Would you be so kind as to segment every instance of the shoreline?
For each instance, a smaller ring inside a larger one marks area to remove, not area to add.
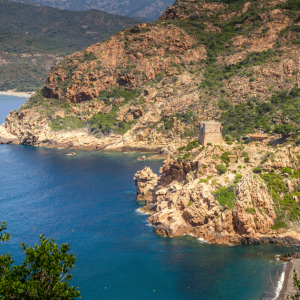
[[[0,95],[7,96],[13,96],[18,97],[29,98],[36,92],[18,92],[11,90],[7,91],[0,91]]]
[[[300,268],[300,259],[293,259],[293,260],[286,263],[283,271],[284,275],[284,279],[281,290],[280,291],[278,297],[274,299],[277,300],[283,300],[287,299],[287,297],[292,295],[296,293],[296,291],[293,285],[294,278],[293,280],[294,273],[295,268],[299,278]]]

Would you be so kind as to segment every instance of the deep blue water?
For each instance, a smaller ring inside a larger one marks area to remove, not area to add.
[[[52,149],[13,145],[0,145],[0,221],[6,221],[12,236],[10,245],[1,245],[1,253],[10,251],[18,263],[24,258],[18,245],[22,242],[32,245],[37,242],[40,234],[55,238],[59,243],[68,242],[78,259],[74,272],[72,283],[81,290],[83,299],[92,300],[128,300],[155,299],[159,300],[208,299],[248,300],[263,299],[272,288],[269,278],[282,269],[282,264],[277,264],[274,260],[274,255],[289,252],[293,249],[275,245],[241,246],[231,247],[204,243],[193,237],[167,238],[156,235],[153,227],[147,226],[147,216],[137,212],[139,205],[136,201],[133,177],[136,171],[148,165],[157,173],[162,161],[152,161],[140,162],[136,160],[139,154],[102,152],[75,150],[79,154],[74,157],[65,155],[70,151],[63,149]]]
[[[5,122],[5,118],[8,114],[10,110],[14,110],[20,107],[28,98],[19,97],[9,96],[0,95],[0,125],[4,123]]]

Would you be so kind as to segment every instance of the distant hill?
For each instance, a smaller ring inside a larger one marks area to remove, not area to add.
[[[109,14],[98,10],[78,11],[61,10],[56,8],[41,6],[36,6],[20,3],[16,3],[5,0],[0,0],[0,90],[13,89],[24,90],[34,90],[42,84],[46,75],[54,64],[62,60],[64,56],[83,49],[97,42],[105,39],[117,32],[140,22],[139,20],[131,18]]]
[[[68,9],[78,11],[93,9],[99,10],[114,14],[127,16],[137,18],[142,18],[147,20],[152,21],[156,20],[162,14],[166,8],[174,3],[174,0],[63,0],[65,1],[57,0],[11,0],[15,2],[20,2],[30,4],[36,3],[40,5],[55,7],[61,9]]]

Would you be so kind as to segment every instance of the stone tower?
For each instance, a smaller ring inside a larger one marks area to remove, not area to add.
[[[223,144],[222,133],[222,127],[220,122],[211,121],[207,121],[205,122],[201,122],[200,125],[199,144],[206,146],[208,144],[206,143],[217,144]]]

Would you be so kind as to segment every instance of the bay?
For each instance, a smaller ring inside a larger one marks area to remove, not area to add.
[[[68,156],[70,150],[41,148],[16,145],[0,145],[0,221],[6,221],[11,235],[11,244],[1,244],[1,253],[11,252],[17,263],[21,262],[24,258],[19,246],[22,241],[30,245],[38,242],[40,234],[56,239],[58,243],[69,243],[78,260],[74,270],[72,284],[81,290],[83,299],[94,300],[98,299],[121,300],[156,299],[160,300],[205,299],[243,299],[247,300],[273,298],[272,290],[276,284],[276,274],[281,275],[283,265],[274,260],[275,255],[290,252],[294,249],[275,245],[232,246],[207,244],[189,236],[169,239],[156,234],[154,228],[147,223],[148,216],[137,211],[140,205],[136,200],[135,186],[133,179],[135,172],[147,166],[157,173],[163,161],[137,161],[136,158],[142,154],[75,150],[77,156]],[[272,285],[270,278],[274,281]]]
[[[4,123],[5,121],[6,116],[9,114],[10,110],[14,110],[19,108],[28,98],[11,96],[1,95],[0,96],[0,125]]]

